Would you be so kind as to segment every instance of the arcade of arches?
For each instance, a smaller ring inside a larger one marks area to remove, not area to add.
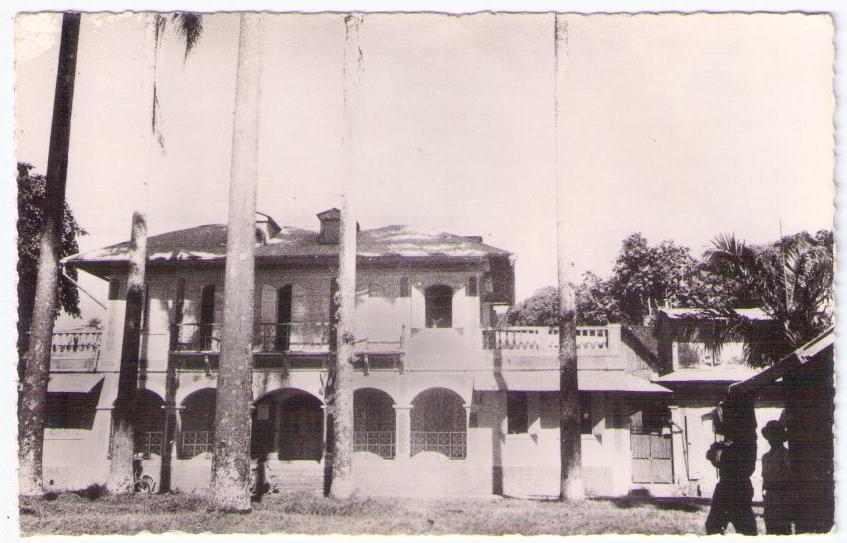
[[[411,403],[408,423],[401,428],[407,435],[398,435],[398,407],[391,396],[385,392],[374,388],[362,388],[354,392],[354,451],[370,453],[384,459],[392,459],[398,456],[398,443],[406,441],[405,452],[411,457],[423,452],[439,453],[451,459],[464,459],[466,454],[467,418],[463,399],[456,392],[443,388],[431,388],[419,393]],[[289,461],[303,460],[322,461],[326,439],[325,416],[322,402],[312,394],[298,389],[281,389],[264,395],[255,402],[252,417],[251,453],[253,457]],[[192,393],[184,401],[179,413],[175,440],[177,458],[187,459],[213,451],[216,389],[206,388]],[[139,396],[136,449],[144,458],[162,455],[166,411],[163,400],[153,392],[146,390]]]

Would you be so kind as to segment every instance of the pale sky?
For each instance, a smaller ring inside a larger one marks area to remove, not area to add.
[[[560,176],[571,192],[574,228],[569,236],[576,268],[608,275],[623,238],[638,230],[654,243],[670,238],[699,254],[715,235],[729,231],[753,243],[777,239],[781,220],[784,233],[833,227],[833,30],[828,17],[797,15],[570,15],[560,74]],[[355,136],[364,180],[357,187],[359,221],[364,228],[401,224],[484,237],[486,242],[516,253],[517,299],[556,281],[556,238],[553,18],[550,14],[452,16],[448,15],[367,15],[360,33],[364,62],[360,130]],[[73,213],[90,235],[79,240],[83,251],[128,239],[131,212],[145,201],[151,234],[207,223],[225,223],[232,120],[237,15],[204,15],[204,35],[186,62],[172,28],[168,29],[157,67],[165,152],[148,157],[151,43],[144,36],[144,15],[84,15],[82,19],[67,194]],[[282,224],[317,226],[316,213],[336,205],[341,177],[343,23],[341,15],[265,15],[258,207]],[[17,20],[17,158],[45,171],[60,26],[58,15],[20,15]],[[83,284],[105,299],[103,281],[85,278]],[[82,296],[84,317],[96,315],[97,306]]]

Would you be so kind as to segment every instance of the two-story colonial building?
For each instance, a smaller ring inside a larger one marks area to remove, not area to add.
[[[416,231],[404,226],[387,226],[358,232],[354,425],[354,478],[361,494],[503,495],[557,495],[559,482],[559,382],[556,331],[543,327],[497,329],[496,314],[514,303],[514,257],[508,252],[485,244],[480,237]],[[257,219],[252,445],[255,458],[264,458],[270,482],[282,489],[322,491],[325,426],[323,387],[334,337],[331,321],[338,259],[339,213],[334,209],[319,214],[319,229],[281,227],[268,217]],[[209,485],[223,292],[226,226],[206,225],[149,237],[139,387],[141,391],[136,444],[142,471],[170,489],[188,491]],[[649,381],[659,373],[635,333],[618,325],[578,329],[578,357],[582,412],[583,471],[588,492],[597,495],[619,495],[644,486],[657,493],[673,493],[674,471],[669,411],[670,389]],[[112,408],[117,388],[125,302],[128,244],[124,243],[68,258],[66,263],[109,282],[109,307],[104,332],[83,338],[57,336],[49,386],[50,414],[45,439],[45,482],[53,488],[77,488],[106,481]]]

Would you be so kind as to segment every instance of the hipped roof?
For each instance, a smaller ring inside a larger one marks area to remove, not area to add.
[[[477,236],[463,236],[442,232],[427,232],[400,225],[358,231],[358,258],[365,259],[398,258],[402,259],[472,261],[494,256],[508,257],[512,253],[483,243]],[[206,225],[150,236],[147,241],[148,262],[211,261],[224,259],[226,251],[227,226],[222,224]],[[256,246],[255,253],[257,260],[278,258],[305,259],[338,256],[339,244],[320,243],[318,230],[291,226],[281,228],[277,235]],[[126,262],[129,254],[129,241],[65,258],[65,263],[85,269]]]

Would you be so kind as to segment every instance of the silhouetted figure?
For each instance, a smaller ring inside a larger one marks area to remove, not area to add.
[[[787,439],[787,435],[784,425],[776,419],[767,423],[761,431],[762,435],[769,443],[771,449],[762,456],[762,469],[765,525],[767,534],[792,534],[791,497],[792,493],[791,476],[788,451],[783,444]]]
[[[719,480],[713,494],[710,511],[705,526],[707,534],[722,534],[731,522],[737,534],[756,535],[757,530],[752,507],[753,489],[750,478],[755,469],[756,457],[756,425],[752,401],[745,398],[728,400],[720,404],[715,413],[715,433],[725,436],[723,441],[715,442],[706,454],[707,458],[718,470]]]

